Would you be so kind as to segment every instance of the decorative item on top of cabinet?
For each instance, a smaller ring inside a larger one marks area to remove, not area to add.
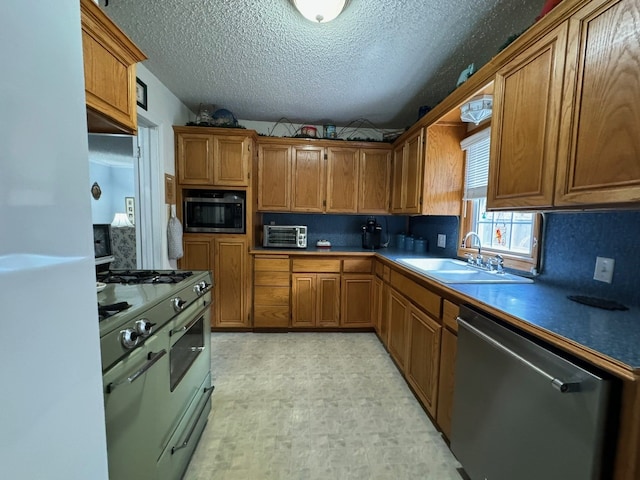
[[[253,131],[238,129],[199,127],[187,127],[173,126],[176,137],[176,167],[179,184],[186,185],[227,186],[249,186],[251,162],[254,139]]]
[[[81,13],[82,35],[88,131],[94,133],[128,134],[135,135],[137,131],[136,88],[136,63],[147,59],[144,54],[108,17],[92,0],[80,0]]]

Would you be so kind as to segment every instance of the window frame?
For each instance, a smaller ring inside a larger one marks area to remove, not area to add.
[[[483,246],[481,250],[485,261],[498,255],[502,256],[504,262],[504,266],[508,268],[533,274],[538,274],[541,264],[541,245],[543,229],[543,217],[542,213],[533,211],[534,215],[532,229],[532,247],[530,255],[520,254],[490,248]],[[477,254],[477,247],[464,247],[462,243],[466,234],[471,231],[476,231],[472,226],[474,215],[474,199],[465,199],[467,185],[464,185],[461,198],[462,214],[459,221],[459,230],[457,254],[460,258],[464,258],[468,254]],[[489,121],[470,131],[469,131],[465,139],[477,134],[488,128],[491,128],[491,122]],[[464,178],[466,178],[467,160],[466,152],[465,151],[464,168]],[[495,212],[500,210],[488,210]],[[517,208],[515,211],[522,211]]]

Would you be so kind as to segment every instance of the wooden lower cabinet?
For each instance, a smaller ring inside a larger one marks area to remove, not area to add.
[[[180,262],[180,268],[190,270],[212,270],[214,285],[214,300],[212,304],[212,327],[249,327],[250,325],[247,306],[249,302],[251,289],[249,279],[247,239],[243,236],[192,234],[186,234],[184,238],[184,255]]]
[[[408,300],[393,289],[389,289],[388,322],[389,322],[388,341],[387,347],[390,353],[400,368],[404,371],[406,363],[408,342],[408,326],[410,303]]]
[[[420,398],[428,412],[435,418],[436,413],[440,356],[441,327],[439,323],[428,315],[411,305],[408,318],[409,327],[408,360],[406,371],[406,377],[416,393]]]
[[[293,273],[291,277],[292,287],[292,327],[339,327],[340,311],[340,273]]]
[[[372,314],[374,309],[372,307],[373,280],[371,274],[351,274],[342,276],[341,311],[340,325],[344,327],[370,327],[373,325],[372,320]]]
[[[455,362],[457,350],[457,323],[456,319],[459,311],[459,306],[447,300],[443,300],[443,319],[444,327],[442,330],[442,336],[440,354],[440,363],[438,387],[438,398],[436,420],[438,426],[447,438],[451,439],[451,432],[454,388],[455,382]]]
[[[379,278],[376,275],[373,280],[372,301],[372,321],[377,334],[381,339],[381,324],[383,312],[382,306],[383,300],[383,281]]]
[[[288,327],[290,323],[290,300],[291,292],[289,266],[289,256],[276,256],[258,255],[254,260],[254,281],[253,326],[259,328]]]

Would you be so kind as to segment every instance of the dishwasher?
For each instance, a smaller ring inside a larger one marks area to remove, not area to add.
[[[615,387],[615,379],[593,369],[588,370],[580,361],[563,354],[488,316],[463,305],[460,309],[451,441],[451,449],[462,465],[467,475],[473,480],[576,480],[599,479],[606,475],[611,448],[608,441],[611,422],[607,421]]]

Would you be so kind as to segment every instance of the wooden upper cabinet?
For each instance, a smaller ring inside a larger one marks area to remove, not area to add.
[[[293,146],[292,151],[292,199],[291,210],[302,212],[323,212],[325,200],[325,171],[324,148],[313,146]]]
[[[423,177],[423,130],[419,129],[405,140],[402,144],[394,150],[394,158],[392,188],[392,196],[391,209],[392,213],[421,213],[421,208]]]
[[[213,140],[214,148],[213,161],[214,184],[222,186],[249,186],[249,172],[251,156],[251,141],[249,137],[237,136],[214,135]]]
[[[266,144],[259,146],[258,159],[258,209],[269,211],[289,211],[291,207],[291,146],[287,145],[278,145]]]
[[[640,3],[635,0],[593,0],[569,19],[565,100],[566,106],[563,110],[555,204],[561,206],[589,204],[598,205],[640,202],[640,81],[638,77],[640,62]]]
[[[233,133],[227,129],[204,127],[185,127],[173,126],[176,137],[176,160],[178,183],[185,185],[232,186],[249,186],[249,176],[253,144],[253,137],[245,131],[238,133]]]
[[[176,154],[178,181],[181,184],[198,185],[211,185],[214,183],[213,160],[214,145],[212,136],[193,133],[181,133],[176,138]]]
[[[359,172],[359,151],[357,148],[327,147],[327,200],[326,211],[330,213],[353,213],[357,212],[358,204]]]
[[[503,68],[498,71],[495,78],[487,207],[494,209],[508,209],[520,207],[543,208],[552,206],[558,140],[562,79],[565,57],[567,26],[562,24],[518,55]]]
[[[88,131],[92,133],[137,134],[136,70],[136,63],[147,59],[144,54],[108,17],[92,0],[81,0],[81,18]]]
[[[390,149],[370,149],[362,148],[360,152],[358,194],[358,212],[363,213],[388,213],[390,182],[390,167],[391,153]]]

